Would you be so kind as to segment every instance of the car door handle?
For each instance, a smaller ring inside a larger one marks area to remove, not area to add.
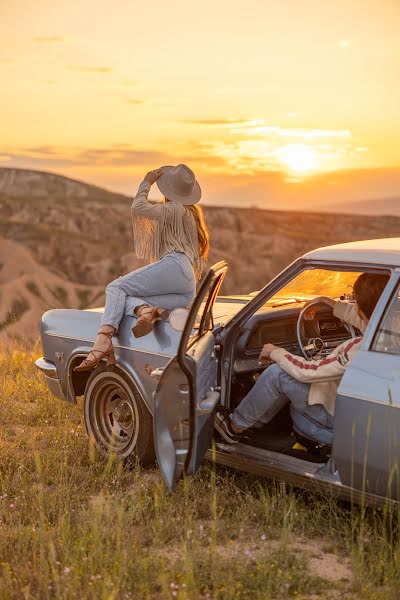
[[[151,370],[150,376],[157,379],[161,378],[162,375],[164,371],[164,368],[159,367],[152,371]]]
[[[204,414],[209,414],[214,409],[220,398],[220,393],[217,391],[209,391],[203,399],[198,403],[197,410],[197,414],[201,415]]]

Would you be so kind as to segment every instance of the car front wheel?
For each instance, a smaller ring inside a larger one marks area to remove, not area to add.
[[[154,464],[155,458],[152,417],[143,400],[131,381],[125,374],[114,367],[101,366],[94,370],[87,382],[84,397],[84,415],[86,428],[97,449],[104,457],[112,453],[120,460],[131,461],[137,459],[143,465]]]

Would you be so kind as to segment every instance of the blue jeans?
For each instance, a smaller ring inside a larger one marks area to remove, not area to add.
[[[245,429],[253,426],[258,423],[264,424],[269,423],[288,402],[299,412],[309,417],[323,427],[333,428],[333,418],[326,410],[324,406],[319,404],[309,405],[308,399],[310,384],[301,383],[289,375],[276,363],[263,371],[253,387],[232,414],[232,421],[235,426]]]
[[[187,307],[194,299],[196,291],[196,283],[194,271],[190,260],[184,253],[172,252],[166,254],[158,261],[130,273],[117,279],[109,284],[106,289],[106,301],[101,325],[111,325],[117,330],[124,314],[132,315],[135,307],[145,304],[161,307],[170,310],[180,307]]]

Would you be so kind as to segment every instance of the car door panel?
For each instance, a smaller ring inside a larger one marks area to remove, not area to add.
[[[215,340],[212,330],[212,307],[227,270],[226,263],[219,263],[211,268],[201,287],[186,321],[177,355],[171,359],[161,376],[154,397],[154,437],[157,457],[160,468],[169,489],[173,491],[179,479],[196,471],[201,463],[205,454],[210,446],[213,429],[213,412],[221,397],[217,385],[218,367],[215,355]],[[197,329],[193,328],[198,323]]]
[[[338,418],[335,417],[335,433],[333,449],[333,455],[342,483],[359,490],[394,499],[400,500],[400,479],[399,475],[400,455],[400,408],[389,404],[371,402],[355,397],[350,397],[339,394],[336,401],[338,414]]]
[[[155,392],[154,405],[154,436],[156,443],[157,456],[160,469],[169,488],[174,489],[174,482],[180,479],[183,473],[186,459],[189,448],[189,437],[190,433],[189,422],[190,415],[189,396],[189,383],[175,356],[165,368],[162,377],[163,384],[162,394]]]
[[[219,401],[220,397],[220,393],[215,389],[217,386],[217,363],[214,350],[215,340],[212,332],[208,332],[189,350],[188,355],[193,362],[193,376],[195,379],[195,391],[196,403],[194,409],[194,420],[193,424],[194,430],[193,444],[188,459],[187,474],[192,474],[197,470],[201,463],[204,455],[210,446],[213,429],[213,421],[210,417]]]
[[[391,349],[374,345],[378,330],[388,314],[388,309],[398,293],[399,274],[395,271],[371,318],[359,351],[348,366],[338,389],[335,412],[333,455],[342,483],[356,488],[362,491],[400,500],[400,354],[398,348]]]

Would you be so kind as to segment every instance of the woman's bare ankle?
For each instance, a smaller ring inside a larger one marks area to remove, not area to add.
[[[134,310],[134,314],[139,317],[140,317],[143,309],[147,309],[152,307],[149,306],[151,305],[143,304],[139,306],[137,306]]]
[[[101,326],[98,332],[98,334],[104,333],[105,334],[115,333],[116,332],[116,328],[110,325],[105,325]]]

